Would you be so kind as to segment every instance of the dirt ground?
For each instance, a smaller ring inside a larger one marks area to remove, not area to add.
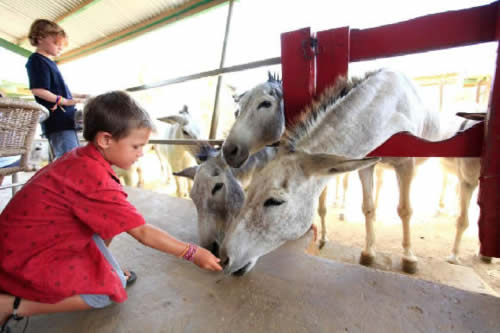
[[[418,271],[414,277],[450,285],[459,288],[477,291],[481,291],[483,287],[478,285],[484,283],[489,287],[488,293],[496,293],[500,296],[500,259],[494,258],[491,264],[481,262],[477,255],[479,249],[477,224],[479,213],[477,202],[477,188],[473,195],[469,209],[469,227],[464,233],[460,250],[461,267],[447,263],[446,258],[450,255],[455,233],[455,222],[458,214],[457,179],[451,176],[448,181],[444,196],[445,210],[437,215],[439,199],[443,185],[443,176],[438,159],[429,159],[418,168],[411,190],[411,200],[414,214],[411,223],[413,252],[419,259]],[[349,184],[346,192],[345,209],[338,208],[343,191],[341,185],[337,194],[335,177],[329,184],[327,203],[328,210],[327,227],[328,244],[317,254],[325,258],[354,264],[358,264],[360,253],[364,245],[365,232],[364,225],[364,217],[361,210],[361,186],[357,173],[348,174]],[[377,256],[374,268],[404,274],[399,264],[402,253],[402,226],[396,210],[399,196],[394,170],[384,170],[375,226]],[[174,195],[175,187],[172,180],[169,184],[146,180],[145,187],[154,191]],[[320,220],[317,216],[314,222],[320,231]],[[145,174],[154,175],[156,170],[148,170]],[[338,216],[344,214],[345,220],[341,221]],[[475,273],[478,277],[471,276]],[[464,269],[469,268],[474,271]]]
[[[457,282],[464,271],[445,261],[450,254],[455,235],[455,223],[458,211],[456,193],[456,178],[448,185],[445,198],[447,211],[437,214],[437,210],[442,183],[442,174],[436,171],[437,161],[431,161],[420,168],[412,188],[411,196],[414,213],[411,224],[412,248],[419,261],[419,270],[414,277],[456,286],[460,288],[474,290],[473,286],[467,286],[467,280]],[[326,258],[355,264],[359,263],[359,255],[364,246],[365,238],[364,216],[361,211],[361,185],[356,174],[350,174],[346,200],[346,209],[337,208],[335,180],[330,183],[328,199],[327,234],[329,241],[325,247],[320,251],[319,255]],[[375,264],[375,268],[403,274],[399,262],[402,255],[402,226],[396,211],[398,193],[394,171],[384,171],[384,183],[381,190],[375,226],[377,258]],[[500,259],[494,257],[491,264],[483,263],[477,255],[479,249],[477,224],[479,213],[476,190],[473,195],[469,211],[469,227],[464,233],[460,250],[460,266],[471,268],[483,282],[500,296]],[[314,221],[320,231],[320,220],[318,216]],[[340,214],[344,212],[345,220],[340,220]]]
[[[443,179],[437,160],[430,160],[419,168],[411,192],[411,199],[414,212],[411,224],[413,253],[419,258],[418,272],[413,277],[437,282],[475,291],[481,291],[483,282],[489,288],[488,293],[500,294],[500,259],[494,258],[491,264],[482,263],[477,256],[478,250],[478,233],[477,222],[479,214],[477,203],[477,189],[473,195],[469,211],[470,227],[464,232],[460,254],[460,267],[446,263],[446,257],[450,254],[455,234],[455,223],[457,211],[456,180],[452,179],[447,188],[445,199],[447,212],[436,215]],[[364,226],[364,217],[361,211],[361,186],[357,174],[353,173],[348,176],[349,184],[346,194],[345,210],[338,207],[342,193],[341,187],[336,200],[336,179],[330,181],[327,203],[328,210],[327,221],[327,232],[329,243],[317,254],[325,258],[354,264],[358,264],[360,253],[364,246],[365,231]],[[402,255],[402,226],[396,211],[398,193],[394,171],[386,170],[383,174],[383,185],[381,189],[376,224],[375,222],[377,256],[374,268],[403,274],[399,263]],[[162,193],[174,194],[175,188],[172,181],[168,183],[154,181],[154,174],[159,170],[149,170],[146,174],[152,179],[146,179],[145,188]],[[0,194],[0,211],[5,206],[11,195],[10,190],[2,190]],[[320,221],[318,216],[314,222],[320,231]],[[345,220],[338,219],[341,213],[345,215]],[[29,178],[30,174],[23,174],[22,178]],[[10,177],[6,177],[6,184],[10,182]],[[471,276],[474,272],[478,277]]]

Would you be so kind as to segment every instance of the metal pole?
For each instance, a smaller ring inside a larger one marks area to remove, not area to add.
[[[220,88],[222,80],[222,76],[219,75],[217,79],[217,83],[214,103],[214,107],[212,117],[210,131],[209,135],[209,139],[214,139],[216,136],[219,118],[219,104]],[[219,68],[220,69],[224,67],[225,58],[227,45],[227,41],[230,29],[231,18],[232,16],[233,0],[230,0],[228,8],[228,13],[227,18],[224,38],[221,57]]]
[[[281,64],[281,57],[274,57],[266,59],[223,68],[207,71],[189,75],[165,80],[148,84],[132,87],[124,89],[129,92],[133,92],[156,88],[180,83],[202,78],[230,73],[252,69],[267,66],[277,65]]]

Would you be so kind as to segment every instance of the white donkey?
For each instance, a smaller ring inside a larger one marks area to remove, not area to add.
[[[272,147],[267,147],[249,157],[245,163],[239,168],[231,168],[224,161],[219,153],[206,149],[202,152],[207,155],[207,160],[199,166],[192,166],[174,174],[174,175],[187,177],[194,180],[190,196],[197,209],[200,245],[211,250],[216,256],[222,243],[229,223],[239,212],[245,199],[244,190],[250,183],[254,174],[260,170],[271,160],[275,157],[278,148]]]
[[[259,85],[235,98],[235,101],[239,104],[239,109],[236,113],[236,120],[223,144],[223,155],[226,162],[232,167],[237,168],[245,162],[250,154],[254,154],[265,146],[278,144],[285,130],[285,119],[283,101],[282,82],[268,72],[268,81]],[[319,199],[318,214],[320,216],[322,228],[319,248],[322,248],[326,242],[326,217],[327,213],[326,200],[328,191],[326,185]]]
[[[165,139],[201,139],[201,129],[197,121],[191,116],[186,105],[183,109],[174,115],[158,118],[162,122],[169,124],[169,126],[162,128],[158,128],[158,138]],[[163,159],[167,160],[173,173],[180,171],[188,167],[196,164],[195,156],[198,154],[202,145],[170,145],[163,144],[159,145],[155,145],[155,149],[159,152]],[[184,179],[174,176],[176,184],[176,195],[179,197],[187,197],[191,187],[191,183]],[[162,160],[162,166],[166,162]],[[158,124],[157,127],[163,127]]]
[[[480,158],[442,158],[440,162],[446,178],[446,173],[457,175],[459,188],[458,190],[459,208],[459,214],[456,221],[456,232],[451,254],[446,260],[450,263],[455,264],[460,264],[459,255],[461,242],[463,234],[469,225],[468,213],[472,194],[477,187],[479,182],[480,170]],[[457,132],[468,129],[478,122],[474,120],[467,120],[457,117],[451,117],[442,122],[442,130],[443,136],[453,135]],[[492,258],[480,255],[480,259],[485,262],[490,263]],[[442,206],[443,193],[441,193],[440,206]]]
[[[368,188],[363,191],[363,211],[366,217],[366,245],[361,257],[361,263],[371,263],[375,255],[374,245],[375,237],[373,228],[374,208],[372,195],[373,189],[373,177],[374,159],[355,161],[351,159],[361,159],[397,132],[406,131],[428,140],[440,140],[439,118],[424,107],[410,80],[400,74],[385,70],[369,74],[361,80],[339,80],[335,86],[328,89],[319,101],[304,113],[304,118],[292,129],[286,133],[286,145],[280,148],[278,156],[263,169],[259,177],[255,178],[248,190],[247,199],[239,214],[231,224],[221,250],[221,257],[226,273],[244,273],[251,269],[259,257],[275,249],[288,240],[295,239],[304,234],[312,224],[314,204],[326,184],[329,175],[361,168],[359,173],[363,184]],[[412,213],[409,200],[410,186],[414,171],[414,158],[384,158],[383,160],[393,165],[397,174],[400,191],[398,213],[403,223],[403,271],[416,272],[417,259],[411,251],[410,220]]]

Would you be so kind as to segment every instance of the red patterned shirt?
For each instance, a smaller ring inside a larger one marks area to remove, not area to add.
[[[73,295],[86,294],[108,294],[113,301],[122,302],[126,300],[127,296],[118,276],[103,256],[92,239],[93,234],[98,234],[104,239],[110,239],[121,233],[144,224],[144,219],[127,200],[127,196],[110,165],[92,143],[86,146],[73,150],[36,173],[12,199],[0,215],[0,290],[19,297],[45,303],[55,303]]]

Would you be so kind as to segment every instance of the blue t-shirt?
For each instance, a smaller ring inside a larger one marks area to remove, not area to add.
[[[38,88],[45,89],[57,95],[59,95],[67,99],[72,99],[72,95],[65,82],[55,62],[48,58],[34,51],[28,59],[26,66],[30,84],[30,89],[34,89]],[[74,114],[76,110],[74,106],[63,106],[65,112],[58,107],[54,112],[50,110],[53,106],[55,102],[50,102],[35,96],[35,100],[40,104],[46,107],[50,112],[49,118],[42,123],[42,129],[44,134],[48,134],[65,130],[75,129]]]

